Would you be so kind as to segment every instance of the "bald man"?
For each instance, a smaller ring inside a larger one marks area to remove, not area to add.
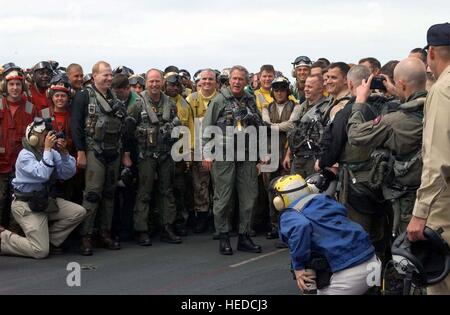
[[[365,121],[361,111],[371,92],[370,87],[373,75],[363,82],[361,86],[357,88],[357,98],[352,110],[352,114],[348,124],[348,138],[350,144],[358,146],[386,149],[394,160],[394,167],[391,180],[383,182],[383,192],[386,199],[391,200],[394,212],[394,219],[393,234],[397,235],[405,231],[411,218],[417,190],[421,182],[422,159],[421,155],[423,122],[423,108],[427,93],[425,89],[427,79],[425,66],[422,61],[416,58],[407,58],[399,63],[394,70],[395,86],[389,81],[384,82],[387,90],[401,101],[401,105],[393,112],[378,117],[372,121]]]

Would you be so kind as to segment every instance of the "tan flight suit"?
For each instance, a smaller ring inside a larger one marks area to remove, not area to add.
[[[413,215],[418,218],[427,219],[427,226],[434,230],[443,229],[443,237],[450,245],[450,136],[450,64],[442,73],[434,85],[429,92],[424,108],[425,120],[423,134],[423,145],[422,149],[423,159],[422,181],[421,186],[417,192],[417,200],[413,211]],[[428,288],[428,294],[450,294],[450,274],[446,279],[440,283]]]
[[[395,111],[379,117],[373,121],[366,122],[360,110],[365,105],[361,104],[354,104],[351,116],[348,123],[348,139],[350,144],[372,148],[385,148],[393,155],[395,162],[394,161],[393,179],[387,183],[383,191],[386,199],[391,200],[394,213],[394,223],[393,232],[397,235],[405,232],[411,218],[417,189],[420,185],[422,165],[420,154],[422,143],[423,117],[423,108],[426,95],[426,91],[420,91],[410,96],[407,101],[403,104]],[[404,170],[400,172],[398,169],[405,164]]]

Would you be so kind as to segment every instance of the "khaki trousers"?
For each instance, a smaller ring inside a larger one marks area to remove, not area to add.
[[[22,237],[7,230],[1,233],[1,250],[2,254],[6,254],[29,257],[40,259],[47,257],[49,252],[50,243],[55,246],[60,246],[68,236],[86,216],[86,210],[81,206],[57,197],[56,201],[59,211],[51,213],[40,213],[32,212],[29,207],[27,202],[17,201],[12,201],[12,214],[23,230],[26,237]]]

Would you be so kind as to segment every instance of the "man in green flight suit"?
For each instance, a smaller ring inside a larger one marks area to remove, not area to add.
[[[239,133],[245,132],[246,127],[256,127],[262,121],[256,108],[256,103],[253,96],[244,91],[249,75],[247,70],[241,66],[234,66],[230,72],[230,86],[223,88],[220,92],[211,102],[207,109],[203,123],[203,141],[206,145],[204,149],[203,166],[212,172],[213,180],[215,184],[213,211],[216,231],[220,233],[220,239],[219,252],[224,255],[232,255],[233,251],[229,239],[230,226],[229,219],[232,209],[232,196],[235,188],[239,202],[239,233],[237,249],[243,251],[257,253],[261,252],[261,247],[254,244],[248,234],[250,226],[250,219],[258,194],[258,176],[256,162],[247,157],[250,155],[250,142],[245,140],[245,148],[235,144]],[[209,149],[215,141],[215,154],[214,158],[206,156]],[[220,129],[221,133],[214,133],[214,141],[208,141],[213,138],[210,134],[212,129]],[[223,160],[223,155],[219,153],[222,148],[226,149],[227,158]],[[238,158],[244,151],[246,158]],[[226,131],[235,131],[231,133]]]

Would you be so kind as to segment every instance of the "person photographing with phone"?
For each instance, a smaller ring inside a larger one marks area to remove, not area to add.
[[[0,252],[2,254],[30,257],[40,259],[47,257],[49,253],[61,253],[61,245],[70,233],[84,218],[86,214],[85,208],[61,198],[52,198],[51,191],[53,185],[57,179],[67,180],[76,173],[76,159],[68,154],[66,139],[58,138],[49,121],[38,117],[27,127],[25,135],[22,141],[24,149],[20,152],[16,164],[16,176],[12,182],[14,190],[13,201],[11,207],[12,214],[25,233],[25,238],[9,231],[0,226],[0,237],[1,241]]]

